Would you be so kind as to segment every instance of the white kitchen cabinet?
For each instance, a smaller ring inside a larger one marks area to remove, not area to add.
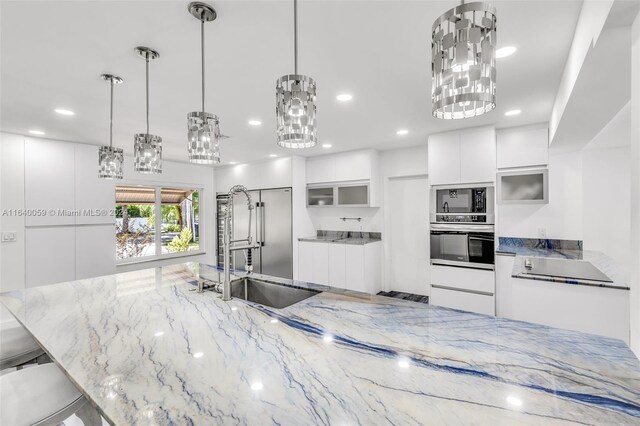
[[[431,185],[456,184],[460,182],[460,136],[458,132],[452,132],[448,133],[438,134],[429,136],[428,147],[428,172]]]
[[[496,135],[497,143],[497,169],[508,168],[540,166],[548,165],[548,127],[545,125],[535,125],[498,130]]]
[[[115,223],[115,184],[114,180],[98,178],[97,164],[98,152],[97,146],[75,144],[75,208],[81,213],[76,218],[76,224],[104,224]]]
[[[373,153],[368,150],[366,151],[361,151],[351,152],[335,155],[335,181],[370,180],[372,175],[372,159]]]
[[[25,258],[26,280],[26,288],[74,280],[76,272],[76,243],[75,234],[76,228],[72,226],[55,226],[57,227],[27,228],[25,232],[26,246]]]
[[[430,135],[428,145],[429,176],[431,185],[464,184],[470,184],[491,182],[495,180],[496,159],[495,132],[494,127],[484,127],[474,129]]]
[[[454,289],[444,288],[433,286],[431,287],[430,302],[432,305],[489,315],[494,315],[494,300],[493,296],[471,293]]]
[[[306,181],[310,184],[318,183],[335,182],[336,180],[336,162],[334,156],[324,156],[315,158],[308,159],[306,163]]]
[[[625,290],[516,278],[511,276],[515,260],[522,262],[523,258],[496,254],[496,295],[497,315],[506,318],[599,335],[620,339],[627,343],[629,342],[629,291]]]
[[[75,223],[75,215],[62,213],[75,211],[75,151],[74,144],[47,140],[26,138],[25,143],[25,207],[28,212],[40,212],[36,214],[26,215],[25,226],[60,225],[69,225]],[[98,163],[95,157],[94,164]]]
[[[301,281],[327,285],[329,284],[329,244],[321,242],[313,242],[299,241],[298,250],[298,274]]]
[[[381,290],[381,259],[382,243],[378,242],[361,245],[300,241],[298,251],[298,279],[303,281],[375,294]]]
[[[460,183],[464,184],[468,183],[491,182],[495,181],[496,165],[496,146],[495,129],[492,127],[484,127],[482,128],[469,130],[461,132],[460,137]]]
[[[112,274],[116,273],[116,257],[115,226],[111,224],[99,225],[77,226],[75,234],[76,260],[75,258],[75,279],[81,279]]]
[[[431,265],[431,295],[430,304],[489,315],[495,315],[495,276],[493,270],[487,270],[437,265]]]
[[[329,261],[328,265],[329,271],[329,285],[340,288],[347,288],[347,257],[346,250],[347,246],[343,244],[328,244],[329,248]]]

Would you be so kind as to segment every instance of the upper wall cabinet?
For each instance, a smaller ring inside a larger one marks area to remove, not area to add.
[[[376,207],[380,207],[380,191],[378,161],[378,153],[374,150],[359,151],[336,154],[307,159],[306,166],[306,183],[311,186],[314,195],[323,195],[317,193],[321,187],[328,191],[332,188],[337,188],[335,194],[324,194],[332,199],[330,204],[324,197],[319,204],[308,199],[308,205],[344,205]],[[333,185],[324,185],[329,183]]]
[[[26,226],[51,225],[69,225],[75,223],[75,216],[69,214],[65,215],[64,212],[72,212],[75,208],[75,153],[74,144],[48,140],[27,138],[25,142],[25,207],[28,212],[34,212],[26,215],[25,222]],[[97,156],[92,163],[97,164]]]
[[[469,184],[491,182],[495,181],[496,160],[495,130],[492,126],[474,129],[433,135],[429,137],[428,153],[430,185],[463,184]]]
[[[548,127],[545,125],[538,125],[505,129],[497,131],[497,165],[498,169],[509,168],[539,166],[543,166],[548,164]]]

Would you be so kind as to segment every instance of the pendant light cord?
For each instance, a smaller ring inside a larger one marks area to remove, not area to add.
[[[204,30],[204,22],[205,24],[204,15],[204,9],[201,14],[201,62],[202,84],[202,110],[203,120],[204,122],[205,108],[205,63]]]
[[[109,145],[111,149],[112,147],[113,124],[113,103],[114,83],[114,79],[112,76],[110,79],[110,145]]]
[[[294,0],[294,74],[298,75],[298,55],[297,28],[297,0]]]
[[[146,62],[146,133],[149,134],[149,54],[147,53],[145,58]]]

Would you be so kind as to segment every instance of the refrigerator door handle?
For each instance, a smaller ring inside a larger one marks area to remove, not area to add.
[[[265,246],[265,204],[264,202],[260,202],[260,245],[261,247]]]

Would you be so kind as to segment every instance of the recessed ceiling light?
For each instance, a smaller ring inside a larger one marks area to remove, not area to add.
[[[76,115],[75,114],[73,111],[65,109],[55,109],[55,112],[61,115],[70,116]]]
[[[276,154],[270,154],[269,156],[272,158],[278,157],[278,155]]]
[[[341,94],[337,95],[336,99],[341,102],[345,102],[349,101],[353,99],[353,97],[351,94],[343,93],[345,94]]]
[[[45,132],[38,130],[29,130],[30,135],[31,134],[40,136],[45,135]]]
[[[396,132],[397,135],[406,135],[410,132],[406,129],[401,129]]]
[[[507,47],[500,48],[496,50],[496,58],[500,59],[511,55],[516,52],[517,48],[513,46],[505,46]]]
[[[512,110],[505,112],[504,116],[513,116],[517,115],[521,113],[521,110],[517,109],[513,110]]]
[[[324,144],[322,144],[322,148],[327,149],[332,148],[332,144],[326,143]]]
[[[249,125],[254,126],[259,126],[263,123],[259,120],[249,120],[248,123]]]

